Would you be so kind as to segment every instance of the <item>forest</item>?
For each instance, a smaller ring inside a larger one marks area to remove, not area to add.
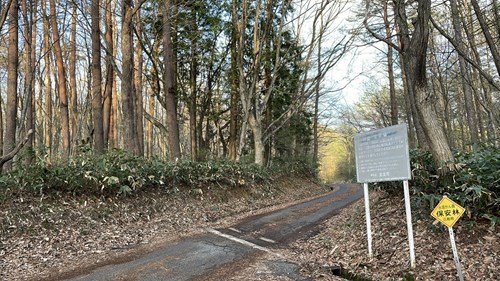
[[[51,0],[0,0],[0,279],[5,280],[63,280],[51,276],[102,262],[135,247],[152,245],[160,239],[177,239],[206,229],[232,225],[233,221],[331,192],[336,183],[356,183],[353,138],[355,134],[406,122],[411,156],[411,202],[420,261],[418,270],[408,273],[407,251],[402,250],[405,235],[401,182],[370,183],[378,250],[378,264],[365,260],[363,206],[358,201],[318,228],[322,235],[302,240],[294,258],[326,275],[325,266],[350,255],[351,270],[372,269],[380,272],[372,280],[394,279],[456,280],[451,253],[445,230],[432,222],[431,211],[445,194],[466,210],[456,230],[469,279],[498,280],[498,255],[500,211],[500,0]],[[307,253],[315,263],[304,263]],[[237,267],[227,273],[242,271],[238,260]]]
[[[189,159],[196,161],[207,159],[228,159],[239,162],[242,157],[263,167],[271,158],[311,155],[312,129],[318,127],[318,113],[314,111],[314,96],[317,105],[324,73],[335,64],[349,46],[347,35],[333,47],[319,48],[328,29],[344,4],[325,1],[321,3],[293,3],[289,1],[244,2],[236,1],[110,1],[6,1],[2,3],[2,43],[4,51],[2,86],[1,144],[4,152],[2,162],[4,172],[9,170],[22,162],[16,160],[20,146],[24,146],[24,164],[41,159],[55,161],[76,155],[82,147],[87,147],[100,154],[118,147],[136,156],[156,157],[170,161]],[[312,22],[313,34],[308,42],[302,42],[306,22]]]
[[[276,163],[301,161],[315,168],[351,170],[338,178],[353,180],[352,135],[358,132],[404,122],[409,124],[411,148],[430,153],[433,163],[442,175],[457,168],[453,163],[456,151],[470,152],[485,146],[498,149],[500,73],[500,8],[497,0],[403,1],[368,0],[355,2],[338,0],[231,0],[198,1],[184,0],[151,1],[147,0],[58,0],[8,0],[0,2],[2,59],[0,70],[0,146],[4,149],[0,161],[4,173],[41,165],[63,163],[83,153],[90,153],[97,156],[120,150],[130,155],[174,163],[186,160],[196,162],[225,160],[268,167]],[[338,96],[354,94],[342,92],[342,77],[331,77],[331,70],[346,68],[346,57],[356,56],[356,49],[367,46],[377,49],[379,59],[377,70],[379,77],[370,80],[357,103],[340,106]],[[322,160],[331,143],[341,146],[342,163],[332,168]]]

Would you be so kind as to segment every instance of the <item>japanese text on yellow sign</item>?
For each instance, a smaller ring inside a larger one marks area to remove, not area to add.
[[[450,199],[446,196],[444,196],[434,209],[431,214],[435,218],[448,227],[452,228],[453,226],[463,214],[465,211],[465,209]]]

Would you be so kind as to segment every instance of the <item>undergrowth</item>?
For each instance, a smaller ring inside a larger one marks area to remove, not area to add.
[[[443,175],[434,164],[430,153],[414,150],[410,152],[411,160],[412,178],[410,182],[410,191],[412,195],[412,204],[416,212],[429,214],[445,194],[466,209],[466,219],[475,220],[481,218],[487,219],[494,225],[500,223],[500,148],[492,147],[481,147],[469,152],[459,151],[455,153],[455,161],[447,166],[455,168]],[[391,193],[402,193],[401,183],[390,182],[376,184]]]
[[[223,160],[217,161],[213,160],[200,162],[182,160],[174,163],[160,160],[134,156],[122,150],[113,149],[105,154],[99,155],[90,150],[85,150],[73,157],[52,163],[40,161],[29,166],[19,166],[12,172],[0,175],[0,194],[16,194],[22,192],[46,195],[57,194],[68,194],[72,196],[110,196],[135,194],[153,188],[161,188],[171,192],[191,191],[205,187],[240,188],[247,188],[268,183],[275,177],[286,172],[310,176],[305,163],[292,161],[269,168],[263,168],[253,164],[244,164]]]

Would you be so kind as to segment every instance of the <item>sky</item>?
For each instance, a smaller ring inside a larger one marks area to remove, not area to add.
[[[365,86],[367,82],[374,79],[383,83],[385,75],[384,66],[379,62],[381,51],[386,48],[383,43],[378,43],[374,45],[367,45],[366,42],[354,42],[355,47],[350,51],[331,69],[325,78],[323,88],[333,91],[332,95],[339,96],[340,100],[338,102],[351,105],[358,101],[362,95]],[[330,45],[334,45],[345,36],[348,30],[352,30],[357,28],[364,32],[362,25],[361,19],[352,20],[359,11],[359,1],[345,0],[331,1],[336,4],[330,4],[331,12],[335,14],[338,9],[342,11],[334,17],[335,19],[331,25],[327,36],[322,44],[322,48],[326,49]],[[309,43],[312,32],[312,19],[311,12],[309,12],[309,20],[305,21],[303,27],[306,32],[299,32],[303,38],[304,42]],[[313,3],[319,3],[323,0],[312,0],[309,2],[301,2],[307,4],[297,11],[302,12],[309,9],[307,8],[316,7]],[[315,11],[313,8],[308,11]]]

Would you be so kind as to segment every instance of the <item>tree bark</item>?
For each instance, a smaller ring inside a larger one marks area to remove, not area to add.
[[[53,42],[56,59],[57,72],[58,84],[59,98],[59,102],[61,121],[61,135],[62,139],[63,147],[62,155],[66,157],[70,155],[71,146],[70,145],[70,132],[69,119],[68,100],[65,69],[62,50],[61,47],[61,41],[58,28],[57,22],[55,0],[49,0],[50,6],[50,18],[54,42]]]
[[[50,51],[50,27],[49,20],[46,13],[46,0],[42,0],[41,5],[43,21],[43,50],[45,54],[44,59],[45,68],[44,83],[45,105],[45,114],[46,112],[44,131],[44,142],[47,149],[47,154],[50,156],[53,150],[52,144],[53,140],[53,134],[52,130],[53,124],[53,110],[52,93],[52,89],[51,68],[52,70]]]
[[[398,109],[396,93],[395,84],[394,72],[393,61],[393,49],[391,45],[387,45],[387,59],[388,67],[389,87],[391,110],[391,124],[394,125],[398,124]],[[390,24],[388,16],[388,0],[384,0],[383,4],[384,16],[383,15],[384,21],[385,31],[387,40],[392,41],[392,33]]]
[[[196,128],[197,124],[197,99],[198,95],[197,82],[198,62],[197,45],[198,32],[197,21],[197,13],[195,5],[191,3],[190,11],[191,15],[191,29],[190,36],[191,44],[190,48],[191,52],[190,65],[190,95],[188,103],[189,119],[190,145],[191,155],[192,161],[196,161],[198,157],[197,154],[198,147],[197,138],[197,132]]]
[[[136,45],[135,50],[135,68],[136,68],[134,81],[136,97],[136,119],[138,146],[138,154],[143,157],[144,153],[144,110],[143,87],[143,72],[144,68],[142,46],[140,42],[142,39],[142,19],[140,11],[138,11],[136,17],[137,20],[136,29],[138,36]]]
[[[17,0],[12,0],[9,8],[8,25],[9,29],[8,34],[7,73],[7,96],[5,120],[6,124],[3,145],[3,154],[5,155],[11,152],[15,148],[16,139],[18,100],[17,94],[18,84],[17,78],[18,78],[19,57],[18,44],[18,11],[19,9]],[[4,171],[8,171],[12,169],[12,164],[9,158],[9,161],[5,162],[1,167]]]
[[[77,51],[77,18],[77,6],[76,1],[72,1],[71,5],[72,5],[71,32],[70,48],[69,61],[69,70],[70,92],[71,123],[70,125],[71,127],[72,145],[77,145],[78,136],[79,116],[78,110],[77,89],[76,69]]]
[[[174,85],[175,81],[173,55],[174,51],[172,45],[171,30],[171,0],[165,0],[163,10],[163,34],[164,56],[164,84],[166,107],[166,120],[168,131],[169,154],[172,161],[177,161],[181,156],[179,134],[176,107],[176,93]]]
[[[232,22],[233,24],[231,28],[231,66],[229,74],[230,92],[230,117],[229,136],[228,147],[229,159],[233,161],[237,160],[237,147],[238,139],[237,141],[238,129],[238,99],[239,101],[238,90],[239,86],[238,83],[237,52],[237,16],[236,11],[237,1],[233,0],[232,7]]]
[[[437,118],[437,114],[434,110],[433,105],[436,99],[429,90],[426,71],[427,51],[429,36],[430,0],[423,0],[418,2],[417,16],[414,22],[414,30],[410,37],[406,14],[406,9],[404,1],[395,1],[396,20],[399,26],[401,41],[401,54],[407,77],[408,86],[412,91],[414,95],[417,112],[419,118],[435,162],[437,166],[442,168],[441,171],[446,173],[446,163],[454,159],[444,132]]]
[[[469,68],[465,60],[462,56],[458,56],[459,62],[460,71],[462,76],[462,89],[464,94],[464,98],[465,108],[469,130],[469,132],[472,144],[476,145],[480,143],[478,132],[477,117],[471,85],[472,81]],[[450,0],[452,19],[455,38],[458,44],[458,47],[465,52],[465,47],[463,42],[463,38],[460,17],[460,11],[457,4],[457,0]]]
[[[121,79],[122,97],[123,139],[125,151],[126,150],[135,155],[139,153],[138,148],[136,124],[135,95],[133,79],[134,78],[133,55],[133,5],[132,0],[122,0],[122,31],[121,35],[122,65],[122,75]]]
[[[91,25],[92,59],[91,69],[92,73],[92,105],[93,135],[94,147],[97,153],[103,153],[105,148],[104,144],[103,121],[102,91],[101,53],[101,47],[100,36],[101,32],[100,25],[100,0],[92,0],[91,7]]]
[[[26,105],[25,103],[26,111],[26,123],[24,130],[26,134],[31,130],[32,132],[35,127],[35,104],[34,100],[35,80],[34,69],[36,61],[36,48],[33,46],[36,46],[36,22],[33,17],[36,15],[37,7],[37,1],[30,1],[29,6],[26,0],[22,0],[22,12],[25,23],[24,27],[26,51],[25,62],[25,79]],[[26,150],[29,152],[25,157],[24,162],[29,165],[34,161],[34,153],[33,149],[34,145],[34,138],[32,134],[30,134],[25,145]]]
[[[113,63],[114,44],[113,37],[113,24],[111,0],[105,0],[105,23],[106,27],[105,34],[106,50],[107,48],[106,59],[106,76],[104,92],[103,111],[103,139],[104,147],[107,148],[111,144],[115,143],[109,140],[113,139],[111,127],[112,114],[113,94],[113,88],[115,77]]]

